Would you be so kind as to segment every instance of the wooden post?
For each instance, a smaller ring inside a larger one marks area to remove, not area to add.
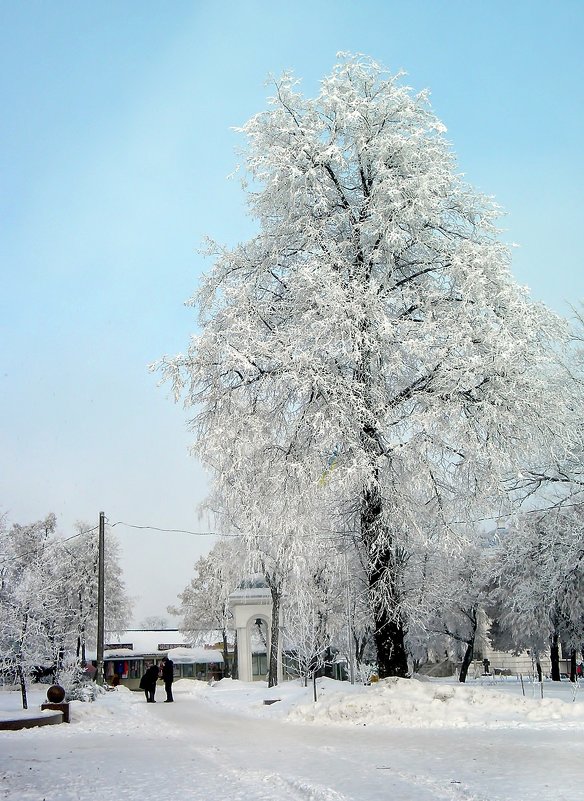
[[[98,563],[98,608],[97,631],[97,673],[96,678],[97,684],[104,685],[104,661],[103,657],[104,647],[104,572],[105,528],[105,517],[104,512],[100,512],[99,519]]]

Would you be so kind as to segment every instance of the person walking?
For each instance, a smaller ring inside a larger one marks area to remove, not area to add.
[[[162,661],[162,678],[164,682],[166,694],[166,698],[165,702],[173,702],[172,686],[174,675],[174,662],[165,656]]]
[[[157,665],[153,664],[147,669],[140,682],[140,688],[145,691],[146,701],[149,703],[155,703],[155,697],[156,683],[159,677],[159,669]]]

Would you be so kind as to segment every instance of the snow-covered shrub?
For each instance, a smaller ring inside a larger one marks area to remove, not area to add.
[[[88,681],[74,686],[69,689],[66,696],[66,701],[71,701],[75,700],[85,702],[94,702],[99,696],[105,692],[102,687],[92,681]]]

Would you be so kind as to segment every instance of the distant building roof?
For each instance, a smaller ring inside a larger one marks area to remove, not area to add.
[[[160,654],[161,657],[170,650],[177,647],[189,647],[192,643],[186,640],[185,636],[177,629],[152,630],[132,629],[115,635],[106,634],[104,646],[104,658],[110,658],[118,656],[121,658],[136,657],[144,655]]]
[[[197,646],[178,629],[149,630],[139,629],[133,629],[121,633],[111,634],[106,634],[104,646],[104,659],[134,659],[146,656],[155,656],[161,659],[165,654],[178,663],[196,663],[200,664],[223,663],[223,657],[221,651],[215,648],[209,648],[221,640],[221,632],[209,631],[203,639],[207,643]],[[91,659],[95,658],[95,652],[88,653],[87,657]]]

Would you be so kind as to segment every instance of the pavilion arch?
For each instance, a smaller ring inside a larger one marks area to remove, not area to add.
[[[271,632],[272,608],[271,592],[264,582],[257,581],[245,582],[252,586],[243,586],[229,596],[229,605],[233,612],[237,638],[237,654],[238,678],[242,681],[248,682],[267,679]],[[281,643],[279,643],[277,677],[279,684],[282,680]]]

